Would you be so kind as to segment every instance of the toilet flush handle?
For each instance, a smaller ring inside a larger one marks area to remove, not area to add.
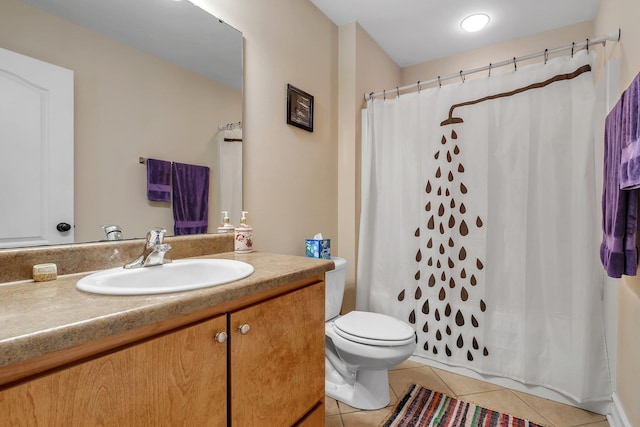
[[[250,326],[247,324],[243,324],[238,327],[238,331],[243,335],[246,335],[250,330]]]

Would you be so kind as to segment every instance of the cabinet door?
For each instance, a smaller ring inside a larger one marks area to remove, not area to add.
[[[265,427],[271,426],[280,427],[292,425],[324,398],[324,282],[309,286],[230,314],[230,375],[229,379],[232,427],[260,426]],[[250,329],[244,336],[237,329],[242,325],[248,325]]]
[[[216,331],[226,331],[226,317],[222,316],[150,340],[7,389],[0,392],[0,426],[7,426],[148,426],[226,426],[226,343],[216,343],[213,338]]]
[[[325,407],[324,403],[318,405],[301,420],[296,423],[295,427],[325,427]]]

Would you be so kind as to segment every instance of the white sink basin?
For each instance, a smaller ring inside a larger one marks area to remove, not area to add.
[[[92,293],[111,295],[137,295],[175,292],[191,290],[220,285],[244,278],[252,274],[254,270],[253,266],[245,262],[225,259],[191,259],[189,260],[178,260],[159,266],[126,269],[119,267],[94,273],[79,280],[76,287],[81,290]]]

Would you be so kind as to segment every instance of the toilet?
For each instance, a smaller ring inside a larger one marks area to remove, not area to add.
[[[403,362],[413,354],[416,346],[415,332],[411,326],[393,317],[384,314],[356,311],[340,316],[340,312],[345,285],[347,263],[345,259],[332,257],[336,268],[325,274],[326,289],[325,294],[325,392],[327,396],[356,408],[367,410],[379,409],[388,405],[390,401],[388,377],[388,370]]]

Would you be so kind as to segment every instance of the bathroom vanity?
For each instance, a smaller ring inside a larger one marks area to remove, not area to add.
[[[205,257],[243,260],[256,268],[250,277],[224,285],[186,292],[141,296],[109,296],[89,294],[76,290],[75,284],[84,274],[67,275],[50,282],[21,281],[0,286],[0,299],[3,303],[0,321],[0,426],[40,425],[55,426],[117,425],[121,426],[176,425],[211,426],[318,426],[324,424],[324,272],[333,269],[332,261],[263,253],[236,255],[232,251]]]

